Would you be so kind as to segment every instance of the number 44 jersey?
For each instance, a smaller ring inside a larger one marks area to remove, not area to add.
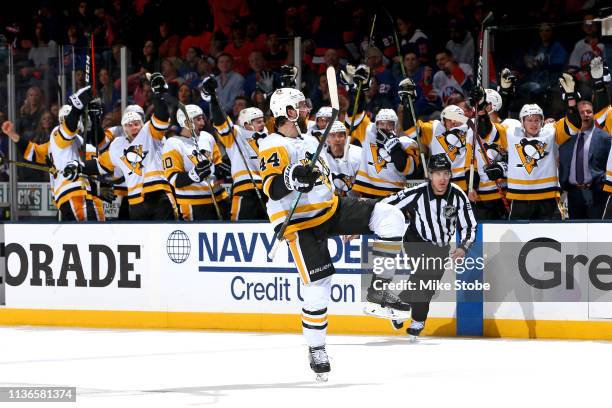
[[[307,135],[301,135],[295,138],[285,137],[277,133],[273,133],[260,141],[259,152],[260,169],[263,180],[263,188],[266,195],[270,196],[270,189],[273,178],[282,177],[285,167],[294,163],[305,165],[309,164],[317,149],[319,142],[315,137]],[[334,186],[330,169],[325,157],[322,153],[315,164],[322,174],[311,191],[302,195],[285,233],[287,235],[300,230],[318,226],[330,218],[336,210],[338,205],[338,198],[334,193]],[[267,211],[270,221],[275,228],[283,223],[298,193],[296,190],[279,200],[267,200]]]

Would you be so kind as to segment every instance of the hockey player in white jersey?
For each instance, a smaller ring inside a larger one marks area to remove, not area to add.
[[[185,109],[189,118],[186,117],[182,110],[178,110],[176,115],[177,123],[182,127],[179,134],[166,140],[163,149],[162,158],[166,177],[174,188],[174,193],[181,216],[184,221],[227,219],[229,212],[229,200],[227,192],[217,181],[221,175],[218,169],[222,162],[221,154],[213,136],[204,130],[204,115],[202,109],[196,105],[186,105]]]
[[[314,136],[300,134],[296,123],[301,105],[305,103],[304,95],[300,91],[289,88],[281,88],[274,92],[270,101],[270,107],[275,119],[276,132],[269,135],[260,142],[259,158],[264,190],[269,199],[267,205],[268,216],[276,231],[281,227],[299,193],[303,193],[284,233],[284,237],[288,243],[303,285],[302,328],[309,350],[310,366],[322,381],[331,369],[325,346],[328,306],[330,298],[332,277],[334,270],[327,244],[327,238],[334,235],[375,234],[379,239],[374,246],[374,251],[381,256],[393,257],[400,252],[402,238],[405,228],[402,212],[375,201],[336,196],[328,161],[324,155],[319,156],[313,169],[309,166],[320,143]],[[387,306],[406,307],[397,297],[381,292],[380,303]],[[389,278],[384,274],[375,278],[379,281]]]
[[[329,106],[324,106],[319,109],[315,115],[315,121],[308,121],[308,131],[307,133],[320,139],[326,128],[332,116],[332,108]]]
[[[331,172],[336,194],[340,196],[358,196],[352,190],[357,174],[360,168],[361,162],[362,148],[355,145],[350,145],[346,146],[347,140],[347,130],[344,124],[339,121],[335,121],[332,125],[327,141],[327,146],[324,150]]]
[[[169,111],[164,95],[168,88],[166,81],[160,73],[155,73],[150,76],[150,81],[153,94],[154,113],[150,121],[143,124],[142,118],[138,112],[128,112],[123,115],[122,124],[126,137],[114,139],[108,150],[95,160],[86,161],[84,165],[77,163],[71,163],[64,168],[64,173],[75,179],[82,172],[86,174],[114,174],[117,167],[125,178],[128,189],[128,200],[130,207],[130,218],[138,220],[173,220],[177,218],[177,210],[171,187],[164,174],[161,156],[165,132],[169,125]]]
[[[231,220],[264,220],[268,218],[265,209],[265,196],[262,190],[262,182],[260,174],[258,157],[259,145],[267,135],[263,113],[259,108],[251,107],[241,110],[238,116],[238,126],[234,125],[223,111],[216,95],[217,82],[213,76],[205,77],[200,86],[205,97],[210,98],[212,121],[220,141],[224,146],[231,163],[231,173],[233,181],[232,187]]]

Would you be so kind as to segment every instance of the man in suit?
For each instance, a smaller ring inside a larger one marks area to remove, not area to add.
[[[561,186],[568,194],[569,219],[601,219],[605,204],[606,194],[602,191],[605,178],[607,159],[611,144],[609,135],[594,124],[593,107],[592,102],[583,100],[577,104],[582,121],[582,127],[578,134],[559,148],[560,164],[560,180]]]

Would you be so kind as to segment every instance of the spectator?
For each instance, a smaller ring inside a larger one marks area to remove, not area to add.
[[[249,56],[254,49],[254,45],[246,41],[244,24],[239,20],[232,23],[230,36],[231,40],[229,44],[225,47],[225,53],[230,54],[233,58],[233,64],[234,70],[243,76],[247,74],[249,66]]]
[[[173,33],[169,21],[162,21],[159,26],[160,44],[158,48],[158,51],[160,58],[179,57],[180,53],[180,38],[177,34]]]
[[[199,49],[205,52],[209,52],[212,35],[212,33],[204,30],[199,24],[199,20],[197,16],[189,14],[187,22],[187,34],[181,41],[180,48],[181,58],[186,58],[189,48]]]
[[[433,87],[445,106],[447,100],[450,95],[457,92],[466,95],[471,88],[473,72],[470,65],[463,63],[459,63],[453,59],[453,53],[446,49],[437,53],[435,57],[437,66],[439,70],[433,77]]]
[[[407,15],[397,17],[396,21],[398,32],[398,41],[399,39],[401,53],[405,56],[409,52],[413,52],[417,57],[420,64],[427,64],[429,61],[429,40],[426,34],[419,29],[415,27],[413,18]]]
[[[253,47],[254,50],[264,51],[266,47],[266,34],[260,32],[258,23],[256,19],[252,17],[248,17],[245,21],[246,29],[246,35],[247,43]]]
[[[32,86],[27,90],[25,99],[23,104],[19,110],[19,117],[17,127],[17,132],[25,137],[31,138],[36,127],[44,110],[44,96],[42,90],[37,86]]]
[[[179,86],[184,82],[183,78],[178,76],[178,70],[177,66],[180,60],[176,58],[167,58],[162,61],[161,66],[161,72],[165,79],[168,85],[169,89],[169,93],[176,96],[178,91]]]
[[[98,92],[102,102],[105,112],[112,110],[113,107],[116,101],[120,100],[120,94],[119,90],[114,87],[113,82],[110,76],[107,68],[101,68],[98,72]]]
[[[40,119],[33,134],[32,139],[33,143],[42,144],[48,142],[52,131],[58,124],[57,116],[54,116],[52,112],[48,111],[44,111],[40,117]]]
[[[322,106],[331,106],[331,102],[330,97],[328,85],[326,73],[319,74],[319,82],[318,87],[314,89],[310,96],[312,103],[312,111],[317,113]]]
[[[233,21],[242,17],[247,17],[250,13],[246,0],[208,0],[208,2],[212,12],[214,25],[214,32],[221,31],[228,35],[230,34],[230,27]]]
[[[549,86],[557,86],[558,79],[567,60],[568,55],[565,49],[561,43],[553,40],[553,30],[551,25],[547,23],[542,23],[539,28],[539,39],[534,43],[530,47],[523,59],[526,69],[526,82],[518,88],[522,94],[529,94],[534,95],[543,94]]]
[[[604,44],[600,42],[598,34],[598,25],[593,21],[594,16],[590,14],[585,17],[582,27],[585,37],[580,40],[576,43],[570,56],[568,65],[575,67],[582,71],[588,71],[590,62],[594,57],[599,56],[605,59],[605,53]]]
[[[218,57],[217,66],[219,73],[216,78],[218,84],[217,93],[220,103],[225,112],[230,113],[236,97],[243,94],[243,88],[244,78],[240,74],[233,71],[233,59],[231,55],[223,53]]]
[[[449,22],[450,36],[450,40],[446,43],[446,47],[452,54],[457,62],[471,65],[474,63],[475,47],[474,40],[470,32],[466,30],[465,22],[461,19],[454,19]]]
[[[153,40],[145,40],[141,55],[139,55],[135,63],[135,67],[142,73],[146,73],[147,72],[152,73],[160,71],[160,65],[159,60],[156,53],[156,49]]]
[[[559,172],[561,185],[568,195],[568,207],[570,219],[601,219],[604,209],[607,195],[603,190],[603,185],[605,181],[607,160],[610,149],[610,136],[605,131],[594,126],[593,106],[590,101],[582,101],[577,104],[582,121],[582,126],[578,135],[559,147],[559,159],[560,167]]]
[[[76,24],[79,30],[84,33],[90,33],[91,31],[92,20],[90,12],[88,8],[88,1],[79,1],[77,9],[72,18],[72,19]]]
[[[370,88],[365,92],[366,100],[366,111],[371,113],[373,117],[377,114],[380,109],[386,109],[384,108],[394,109],[395,107],[387,95],[381,95],[380,90],[379,92],[380,87],[378,81],[378,79],[375,75],[371,80]]]
[[[252,51],[249,57],[249,64],[251,71],[245,78],[244,85],[243,84],[244,94],[250,98],[258,87],[267,93],[273,92],[274,88],[274,83],[273,85],[274,77],[271,71],[266,71],[266,62],[261,51]],[[262,76],[265,71],[267,73]],[[263,82],[267,81],[267,83]]]
[[[34,68],[42,69],[46,72],[52,64],[53,66],[57,58],[57,45],[54,40],[50,40],[45,28],[42,22],[38,21],[35,24],[35,33],[33,45],[28,54],[28,58],[32,63]]]
[[[376,81],[378,88],[375,93],[377,98],[387,98],[391,107],[397,98],[396,85],[392,72],[383,65],[383,55],[380,49],[376,47],[371,47],[368,49],[366,62],[370,69],[371,75],[376,78]]]
[[[192,104],[192,95],[190,87],[186,84],[179,85],[177,99],[182,103],[185,105]]]
[[[215,58],[218,58],[219,55],[222,54],[225,47],[227,43],[227,38],[225,34],[221,31],[217,31],[212,34],[209,53]]]
[[[281,44],[277,34],[272,33],[267,36],[266,42],[266,50],[264,53],[264,58],[267,62],[268,68],[275,71],[279,70],[281,66],[287,63],[287,59],[288,55],[285,49]]]
[[[187,52],[185,60],[179,68],[178,75],[183,78],[185,83],[187,83],[192,89],[196,88],[199,81],[198,66],[199,61],[203,56],[203,52],[199,49],[194,48],[190,47]]]
[[[250,106],[250,101],[247,97],[240,95],[235,97],[232,107],[231,116],[232,121],[237,122],[238,116],[240,112]]]

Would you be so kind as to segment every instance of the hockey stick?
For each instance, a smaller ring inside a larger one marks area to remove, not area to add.
[[[424,147],[421,141],[421,131],[420,126],[416,118],[414,106],[414,101],[412,100],[412,96],[408,95],[407,101],[401,100],[404,107],[404,114],[406,114],[406,109],[409,108],[416,131],[416,140],[419,150],[425,178],[429,178],[429,173],[426,162],[424,152]],[[400,59],[400,66],[403,79],[407,78],[404,64],[402,59],[401,50],[397,33],[395,26],[395,23],[390,13],[385,6],[383,8],[390,22],[393,29],[394,39],[396,46],[397,54]]]
[[[332,66],[328,67],[326,72],[332,108],[332,115],[318,145],[317,149],[312,157],[310,163],[308,164],[308,168],[311,172],[316,165],[316,163],[325,145],[332,126],[338,115],[339,111],[339,104],[335,70]],[[268,256],[269,259],[273,260],[280,245],[281,241],[285,240],[284,234],[288,226],[302,196],[303,192],[298,192],[296,197],[291,206],[290,210],[285,219],[285,220],[276,234],[274,244]]]
[[[185,116],[186,124],[191,133],[193,142],[195,143],[196,149],[198,153],[198,160],[201,155],[198,150],[198,139],[196,133],[195,126],[192,119],[189,116],[185,106],[183,103],[177,100],[177,106],[182,112]],[[223,220],[219,205],[217,202],[213,188],[209,179],[206,177],[205,181],[210,191],[212,200],[218,219],[221,221]]]
[[[27,168],[40,171],[47,172],[55,176],[59,172],[56,168],[52,167],[48,167],[32,163],[25,162],[12,160],[7,158],[2,155],[0,158],[0,165],[5,164],[3,163],[13,164],[19,167]]]

